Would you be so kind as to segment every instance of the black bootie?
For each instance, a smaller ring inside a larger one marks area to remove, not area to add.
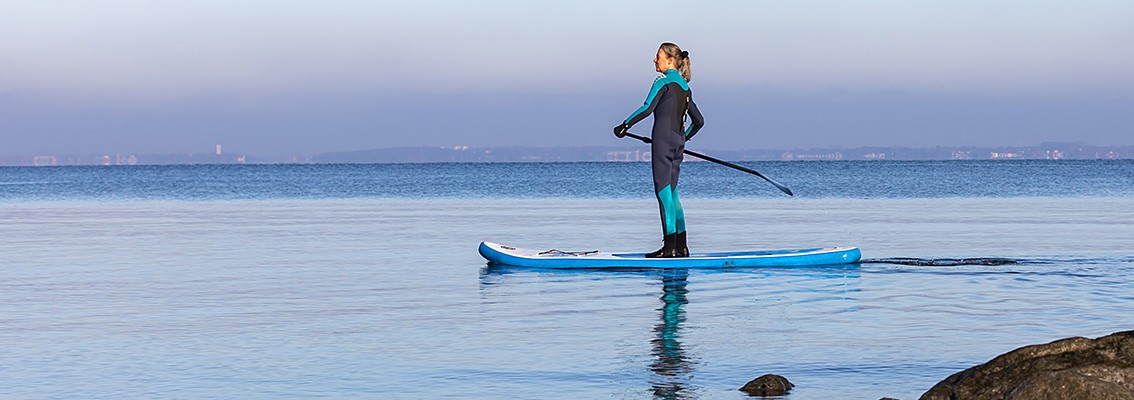
[[[645,257],[650,258],[671,258],[678,257],[675,248],[676,238],[677,234],[669,234],[664,236],[662,248],[654,252],[646,254]]]
[[[684,231],[675,235],[675,252],[677,257],[689,257],[689,250],[687,245],[686,232]]]

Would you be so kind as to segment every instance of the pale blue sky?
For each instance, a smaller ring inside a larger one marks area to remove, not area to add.
[[[877,145],[1030,145],[1045,141],[1084,141],[1094,144],[1134,144],[1134,1],[733,1],[711,2],[379,1],[6,1],[0,3],[0,154],[207,151],[214,143],[255,154],[280,154],[417,145],[620,145],[608,130],[641,104],[654,74],[650,60],[660,41],[675,41],[692,53],[694,94],[708,121],[695,143],[700,148],[768,148]]]

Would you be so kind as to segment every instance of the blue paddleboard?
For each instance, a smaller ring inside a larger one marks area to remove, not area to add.
[[[490,242],[482,242],[479,247],[479,253],[491,263],[523,267],[544,268],[724,268],[737,267],[774,267],[848,264],[858,262],[862,256],[858,247],[842,247],[707,253],[695,253],[683,258],[646,258],[645,253],[590,251],[568,251],[552,250],[542,251],[517,248]]]

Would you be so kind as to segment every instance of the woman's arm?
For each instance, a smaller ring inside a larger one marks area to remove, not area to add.
[[[655,80],[647,97],[644,103],[640,108],[636,110],[624,121],[624,125],[631,126],[635,124],[643,119],[654,111],[661,97],[662,92],[666,90],[666,81],[664,81],[664,77],[660,77]]]
[[[704,119],[698,108],[690,95],[687,113],[690,117],[692,124],[686,129],[685,136],[686,140],[690,140],[704,125]]]

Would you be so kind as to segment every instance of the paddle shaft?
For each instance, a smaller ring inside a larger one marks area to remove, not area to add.
[[[787,187],[755,170],[725,161],[699,153],[688,150],[683,150],[684,153],[701,159],[741,171],[755,175],[765,180],[782,191],[790,196],[794,196],[792,191]],[[625,136],[640,140],[645,143],[651,143],[652,139],[627,132]]]

